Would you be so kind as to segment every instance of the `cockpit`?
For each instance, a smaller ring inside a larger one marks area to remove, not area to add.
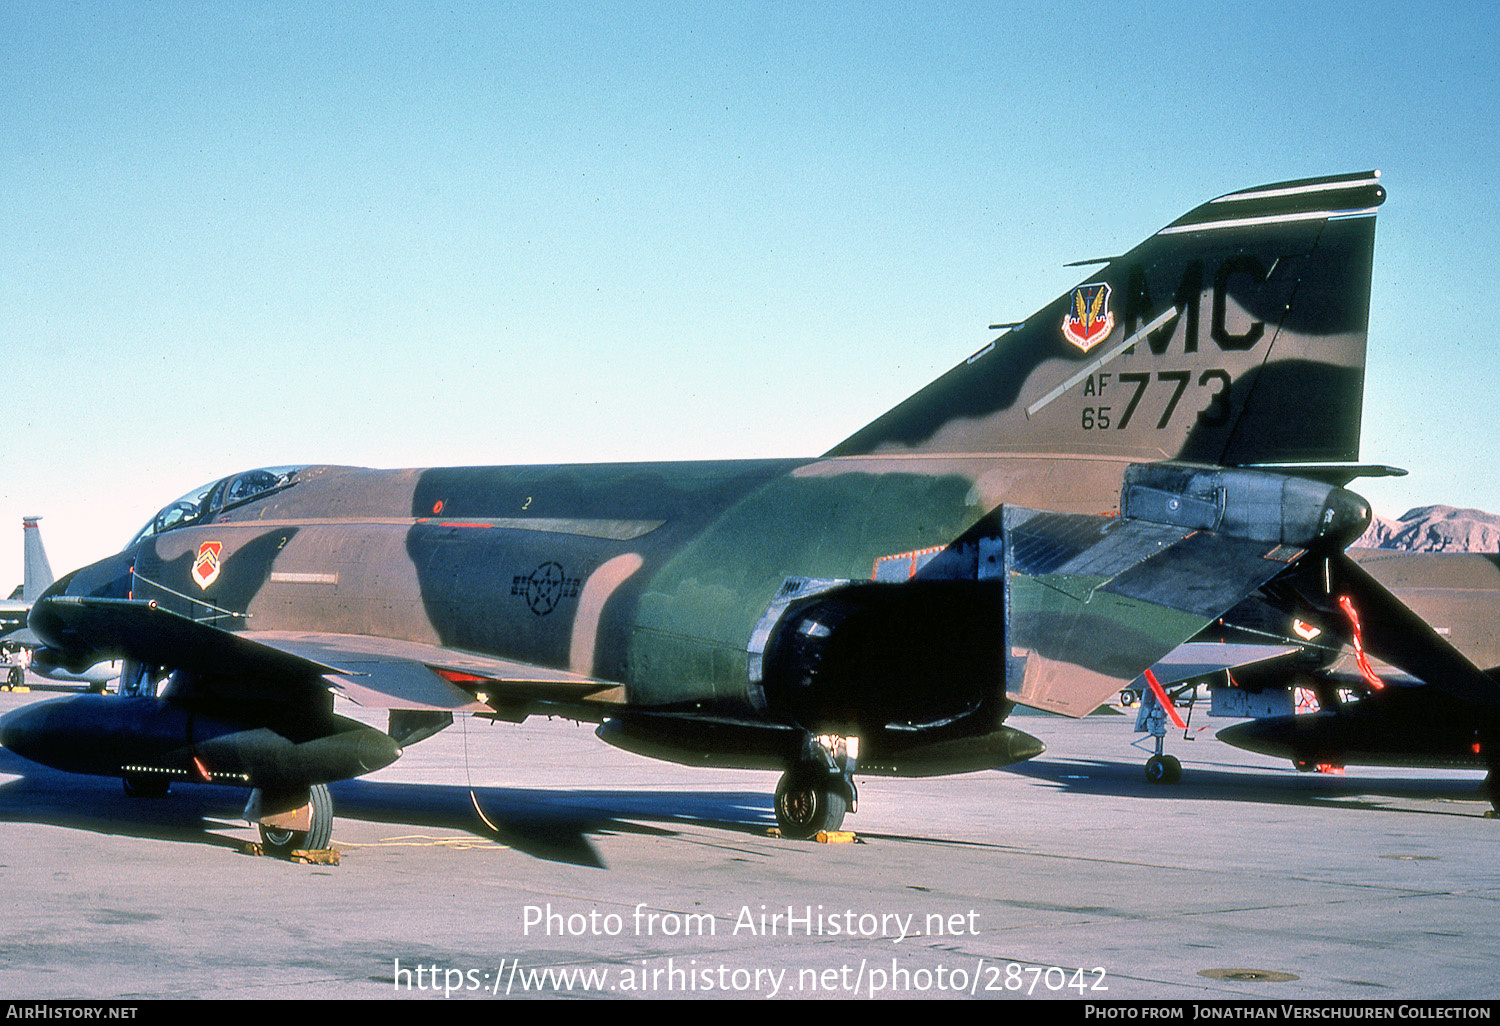
[[[181,526],[197,522],[209,515],[238,506],[296,483],[297,475],[306,468],[302,466],[283,466],[250,470],[211,482],[188,493],[164,507],[133,537],[127,547],[133,546],[144,539]]]

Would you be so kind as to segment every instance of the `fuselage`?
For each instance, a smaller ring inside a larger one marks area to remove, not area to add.
[[[745,704],[748,649],[755,626],[788,580],[898,580],[1004,502],[1095,514],[1115,512],[1126,459],[1017,454],[997,457],[852,457],[804,460],[395,470],[303,467],[290,483],[244,502],[164,521],[118,555],[61,580],[55,593],[143,599],[228,629],[359,634],[445,646],[585,674],[625,684],[632,705]]]

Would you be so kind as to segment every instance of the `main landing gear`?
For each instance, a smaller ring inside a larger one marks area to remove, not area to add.
[[[305,795],[266,795],[259,789],[253,790],[245,812],[245,818],[258,824],[262,848],[266,854],[286,859],[295,851],[315,851],[327,849],[330,845],[333,820],[333,802],[327,785],[320,784],[310,787]]]
[[[774,807],[777,823],[784,837],[802,840],[811,839],[819,833],[839,830],[846,813],[857,809],[857,793],[852,777],[857,761],[858,739],[827,735],[809,736],[805,740],[801,758],[783,774],[775,792]]]

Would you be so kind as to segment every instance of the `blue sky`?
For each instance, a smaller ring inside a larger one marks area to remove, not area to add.
[[[1496,264],[1500,13],[1488,5],[1256,3],[1240,13],[1181,3],[964,4],[634,3],[440,5],[6,3],[0,10],[0,321],[5,381],[0,468],[0,588],[20,580],[20,516],[37,513],[58,572],[113,552],[161,505],[201,483],[247,467],[305,462],[398,466],[806,455],[821,452],[987,342],[986,324],[1024,317],[1079,280],[1065,262],[1122,251],[1204,199],[1258,183],[1379,167],[1389,192],[1378,231],[1362,458],[1408,467],[1406,480],[1356,484],[1387,516],[1436,501],[1500,511],[1500,480],[1489,454],[1496,362],[1489,318]]]

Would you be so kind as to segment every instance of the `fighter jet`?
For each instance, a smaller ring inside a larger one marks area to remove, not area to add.
[[[1309,650],[1322,649],[1328,658],[1298,671],[1245,679],[1239,686],[1262,696],[1281,696],[1282,714],[1262,716],[1221,730],[1217,736],[1230,745],[1291,760],[1300,769],[1357,765],[1444,768],[1481,768],[1490,771],[1485,794],[1500,811],[1496,753],[1500,740],[1500,687],[1494,667],[1500,667],[1500,634],[1495,633],[1500,604],[1500,557],[1484,554],[1387,552],[1378,550],[1352,550],[1327,568],[1338,607],[1329,607],[1317,588],[1288,590],[1282,609],[1294,615],[1304,633],[1320,632],[1306,641]],[[1317,711],[1293,714],[1285,693],[1300,686],[1316,694]]]
[[[1369,504],[1342,486],[1365,471],[1357,457],[1375,215],[1386,194],[1375,171],[1241,189],[1196,207],[1084,280],[820,457],[760,461],[377,470],[327,465],[266,468],[220,478],[165,506],[119,554],[66,575],[37,602],[29,621],[55,663],[77,666],[120,655],[131,663],[120,697],[76,696],[17,710],[0,722],[0,744],[61,770],[122,777],[134,793],[162,793],[174,779],[252,788],[246,812],[269,851],[326,846],[333,817],[327,784],[375,770],[462,714],[517,721],[542,712],[594,723],[606,743],[695,766],[779,768],[774,817],[787,837],[836,829],[857,805],[856,774],[937,775],[1002,766],[1039,754],[1042,744],[1003,722],[1017,703],[1081,717],[1263,584],[1339,553],[1368,523]],[[385,733],[333,712],[336,699],[391,711]]]
[[[24,626],[32,605],[55,580],[40,535],[39,516],[22,517],[24,570],[23,582],[18,592],[0,602],[0,640]]]
[[[60,682],[84,685],[97,692],[102,692],[109,681],[120,675],[119,661],[105,662],[74,672],[53,665],[44,657],[38,660],[31,654],[40,642],[25,626],[32,605],[54,581],[54,576],[40,536],[39,516],[23,517],[24,578],[20,590],[9,599],[0,601],[0,653],[5,659],[6,686],[13,688],[23,686],[25,669],[28,664],[33,672]]]
[[[19,590],[0,602],[0,653],[5,659],[6,684],[10,687],[20,687],[24,680],[24,665],[15,659],[27,646],[30,636],[24,629],[28,615],[35,601],[55,580],[41,540],[38,524],[41,517],[31,516],[22,518],[23,536],[23,582]]]

